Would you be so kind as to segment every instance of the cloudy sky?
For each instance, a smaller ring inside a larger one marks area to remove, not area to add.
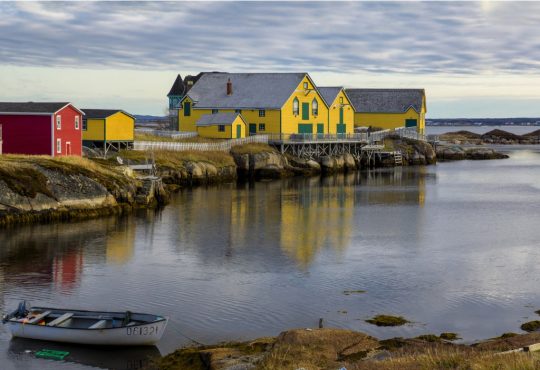
[[[167,104],[166,95],[176,76],[213,70],[237,72],[252,71],[309,72],[319,86],[340,85],[347,87],[423,87],[428,93],[428,117],[540,117],[540,2],[480,2],[195,2],[0,2],[0,101],[69,100],[83,107],[121,108],[136,114],[163,114]]]

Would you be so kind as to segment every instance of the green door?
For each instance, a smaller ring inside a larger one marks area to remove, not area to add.
[[[308,103],[302,103],[302,120],[309,120],[309,110],[310,104]]]
[[[318,137],[323,137],[324,135],[324,124],[322,123],[318,123],[317,126],[317,131]]]
[[[298,133],[303,134],[312,134],[313,132],[313,125],[311,124],[298,124]]]
[[[337,130],[336,130],[338,134],[345,134],[346,132],[346,125],[344,124],[337,124]]]
[[[189,102],[184,102],[184,116],[190,116],[191,114],[191,103]]]
[[[344,116],[343,107],[340,107],[339,114],[339,123],[342,124],[344,123],[343,118],[344,120]]]
[[[250,123],[249,126],[249,134],[251,135],[255,135],[257,131],[256,130],[256,124],[254,123]]]
[[[405,122],[405,127],[416,127],[417,125],[417,120],[415,119],[406,119]]]
[[[241,132],[242,130],[241,125],[237,125],[236,136],[237,138],[241,138],[242,134],[241,136]]]

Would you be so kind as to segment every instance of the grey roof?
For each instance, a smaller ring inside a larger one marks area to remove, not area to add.
[[[342,87],[318,87],[318,90],[323,98],[329,106],[331,105],[339,93],[342,89]]]
[[[103,119],[108,117],[116,113],[121,112],[133,118],[135,118],[133,116],[126,112],[122,110],[116,109],[83,109],[85,117],[85,118],[96,119]]]
[[[234,121],[240,114],[238,113],[218,113],[214,114],[210,114],[202,115],[198,121],[196,122],[196,126],[203,126],[226,125],[231,125]]]
[[[419,113],[422,108],[423,98],[425,94],[424,89],[346,89],[345,91],[351,102],[356,112],[373,113],[401,113],[406,112],[411,106]]]
[[[35,114],[39,113],[48,114],[52,114],[56,112],[62,108],[71,103],[67,102],[0,102],[0,113],[31,113]]]
[[[166,96],[183,96],[185,92],[186,89],[184,83],[180,74],[179,73],[169,92]]]
[[[306,74],[305,73],[211,73],[204,73],[191,89],[187,95],[192,98],[195,102],[194,108],[239,109],[247,108],[256,109],[280,109],[291,95]],[[232,94],[228,96],[226,88],[229,78],[232,82]]]

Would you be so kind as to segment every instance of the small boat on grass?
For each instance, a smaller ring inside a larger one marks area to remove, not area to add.
[[[165,330],[168,321],[166,317],[151,314],[133,313],[129,311],[123,312],[88,311],[40,307],[33,307],[27,308],[26,302],[22,301],[14,312],[4,316],[2,322],[7,325],[13,337],[82,344],[116,346],[129,346],[154,345],[159,341]]]

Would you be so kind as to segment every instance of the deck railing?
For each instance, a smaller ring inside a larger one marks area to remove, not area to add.
[[[134,141],[134,150],[144,151],[153,150],[178,151],[230,151],[232,147],[250,143],[261,143],[268,144],[269,140],[267,135],[258,135],[245,138],[225,140],[220,142],[210,143],[171,142],[138,141]]]
[[[167,130],[162,130],[142,128],[143,129],[135,129],[135,134],[143,134],[155,136],[172,138],[177,139],[188,138],[192,138],[198,136],[198,132],[183,132]]]
[[[301,133],[299,134],[268,134],[270,144],[271,143],[283,144],[292,143],[322,143],[329,142],[327,143],[344,142],[368,142],[368,137],[367,133],[321,134],[309,134]]]

